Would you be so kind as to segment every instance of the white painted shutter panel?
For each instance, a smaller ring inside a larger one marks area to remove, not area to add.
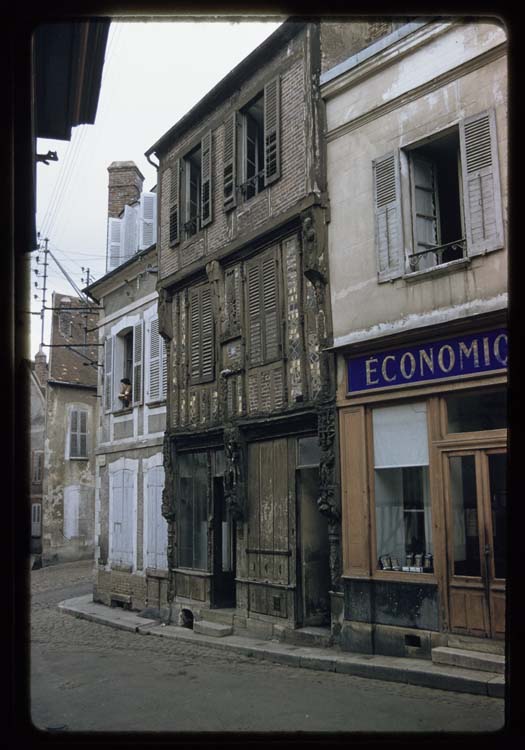
[[[139,207],[139,250],[143,250],[156,243],[157,215],[157,197],[156,193],[150,192],[145,192],[141,195]]]
[[[107,258],[107,265],[106,270],[109,271],[117,267],[121,262],[121,251],[122,229],[122,220],[115,218],[109,218],[108,225]]]
[[[32,505],[31,528],[31,535],[34,537],[39,537],[41,534],[41,503],[35,503]]]
[[[167,345],[166,340],[161,336],[159,336],[160,341],[161,359],[161,389],[160,396],[161,400],[166,399],[167,395]]]
[[[168,534],[167,521],[162,515],[162,494],[165,478],[163,467],[159,466],[154,469],[155,504],[156,514],[156,567],[162,569],[167,569],[167,556]]]
[[[478,255],[503,246],[503,226],[495,118],[494,110],[490,110],[465,119],[460,124],[460,139],[464,197],[467,250],[469,256]]]
[[[234,112],[224,123],[223,173],[223,197],[225,210],[236,206],[236,171],[237,149],[236,141],[237,139],[237,116]]]
[[[113,377],[112,373],[113,355],[113,338],[111,336],[105,340],[104,365],[104,407],[106,412],[111,411],[113,404]]]
[[[375,217],[375,238],[379,281],[389,280],[401,276],[403,272],[403,239],[401,213],[399,162],[398,153],[391,153],[373,161],[373,174]]]
[[[143,324],[141,320],[139,323],[134,326],[133,333],[133,373],[132,396],[133,405],[142,403],[143,379]]]
[[[126,564],[133,565],[133,550],[134,546],[133,542],[134,498],[134,475],[132,471],[128,470],[123,470],[122,516],[122,561]]]
[[[122,536],[122,503],[123,481],[123,472],[119,471],[111,475],[111,517],[110,540],[110,561],[116,563],[121,562]]]
[[[265,84],[264,90],[264,181],[265,187],[280,178],[280,82],[278,77]]]
[[[212,133],[211,130],[201,139],[201,205],[200,209],[201,221],[201,226],[203,227],[212,222]]]
[[[129,259],[137,252],[138,246],[138,208],[134,206],[130,206],[126,205],[124,209],[124,216],[123,221],[124,225],[123,236],[123,247],[122,260],[123,262]]]
[[[150,321],[149,332],[149,361],[148,365],[149,373],[149,378],[147,400],[151,402],[160,400],[161,374],[161,370],[160,337],[158,332],[159,328],[159,324],[158,317]]]

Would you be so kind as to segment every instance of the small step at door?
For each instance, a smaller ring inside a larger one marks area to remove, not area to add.
[[[437,664],[460,667],[460,668],[491,672],[498,674],[504,674],[505,668],[505,657],[502,655],[484,652],[448,647],[437,647],[432,649],[432,662]]]

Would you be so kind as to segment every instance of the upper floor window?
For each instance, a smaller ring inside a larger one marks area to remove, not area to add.
[[[32,483],[40,483],[43,478],[44,452],[40,450],[34,450],[32,456]]]
[[[170,168],[169,193],[169,239],[170,245],[175,245],[183,239],[191,237],[212,221],[212,134],[209,130],[202,138],[199,145],[194,148],[184,157],[176,160]]]
[[[238,112],[232,113],[224,123],[223,176],[223,201],[226,209],[233,208],[237,203],[238,192],[247,200],[253,197],[260,191],[280,177],[280,83],[278,77],[266,83],[263,91],[253,99]]]
[[[139,322],[124,329],[116,335],[108,337],[105,342],[104,361],[104,399],[105,411],[119,410],[142,402],[143,382],[143,322]],[[118,398],[126,395],[126,389],[128,393],[128,398]]]
[[[87,458],[87,409],[71,408],[69,415],[69,458]]]
[[[488,111],[461,121],[458,125],[419,144],[389,153],[373,162],[376,246],[379,281],[389,280],[494,250],[503,246],[503,229],[496,132],[494,111]],[[403,216],[410,217],[410,226],[404,226]]]

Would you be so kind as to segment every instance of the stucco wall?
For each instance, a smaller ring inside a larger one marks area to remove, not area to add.
[[[365,63],[347,73],[347,87],[336,89],[333,81],[324,88],[328,126],[327,162],[331,215],[329,232],[330,278],[335,343],[351,343],[352,334],[361,333],[361,338],[387,332],[392,323],[402,320],[404,329],[420,325],[422,315],[447,310],[457,316],[467,314],[469,303],[473,312],[483,312],[487,305],[504,307],[507,284],[507,248],[472,259],[468,266],[449,271],[443,275],[408,280],[404,277],[379,285],[374,238],[374,207],[372,160],[457,124],[461,119],[491,108],[495,109],[501,187],[504,218],[507,206],[507,127],[506,116],[507,90],[505,57],[493,55],[479,62],[479,56],[496,48],[505,41],[505,32],[494,24],[458,24],[436,35],[436,24],[416,33],[421,43],[398,62],[395,54],[383,53],[388,64],[360,79]],[[403,216],[405,253],[410,252],[412,243],[409,200],[403,200]],[[410,36],[398,48],[409,44]],[[441,83],[434,80],[443,75]]]

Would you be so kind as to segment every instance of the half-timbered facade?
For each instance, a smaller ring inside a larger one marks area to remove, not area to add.
[[[347,49],[357,49],[386,30],[374,24],[361,24],[357,33],[352,24],[285,23],[147,151],[158,159],[159,203],[158,278],[160,331],[168,343],[167,425],[164,462],[166,481],[163,513],[168,522],[169,597],[174,621],[220,620],[240,631],[246,627],[270,638],[305,626],[337,626],[341,610],[338,499],[335,453],[335,387],[331,356],[322,350],[331,342],[326,231],[329,218],[322,141],[323,122],[319,96],[319,76],[323,65],[336,64]]]

